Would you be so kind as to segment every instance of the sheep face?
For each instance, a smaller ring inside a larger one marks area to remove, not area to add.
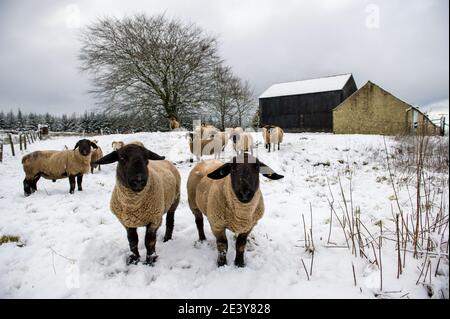
[[[277,174],[269,167],[248,153],[243,153],[245,154],[234,157],[231,162],[225,164],[209,174],[208,175],[209,178],[218,180],[230,175],[232,189],[239,201],[245,204],[250,202],[259,188],[259,175],[260,173],[269,179],[276,180],[283,178],[284,176]]]
[[[77,142],[74,148],[75,151],[78,148],[79,153],[83,156],[88,156],[91,152],[91,147],[95,149],[97,149],[98,148],[96,144],[91,141],[86,139],[82,139]]]
[[[113,152],[93,163],[99,165],[110,164],[116,162],[118,162],[116,173],[118,181],[125,187],[135,192],[141,192],[147,184],[148,180],[148,169],[147,165],[149,160],[163,160],[166,158],[156,154],[141,146],[134,144],[129,144]]]

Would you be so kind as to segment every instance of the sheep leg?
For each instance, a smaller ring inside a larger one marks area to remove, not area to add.
[[[31,188],[32,186],[32,192],[38,191],[37,190],[37,183],[41,176],[40,175],[36,175],[34,179]]]
[[[174,217],[176,206],[172,210],[172,206],[167,213],[166,218],[166,230],[164,238],[163,242],[164,241],[165,242],[172,239],[172,235],[174,227]]]
[[[280,150],[280,143],[278,143],[278,150]]]
[[[92,175],[94,171],[94,167],[92,164],[91,166],[91,173]]]
[[[244,258],[244,254],[247,241],[247,238],[249,234],[249,232],[247,233],[243,233],[238,235],[236,242],[236,255],[234,263],[237,267],[244,267],[245,265]]]
[[[25,178],[23,182],[24,190],[24,195],[27,196],[31,195],[32,191],[32,181],[31,181],[26,178]]]
[[[152,266],[155,261],[156,261],[157,257],[155,251],[157,228],[156,228],[150,224],[146,227],[145,245],[147,250],[147,254],[145,264],[148,265]]]
[[[140,257],[138,249],[138,238],[137,229],[135,228],[130,228],[126,227],[127,235],[127,237],[132,254],[128,257],[127,261],[127,265],[133,264],[136,265],[139,261]]]
[[[75,176],[70,175],[69,177],[70,191],[69,190],[70,194],[74,194],[75,188]]]
[[[219,267],[223,266],[227,264],[226,253],[227,255],[228,244],[225,229],[223,229],[218,231],[214,230],[213,229],[214,236],[215,234],[216,239],[218,254],[217,264]]]
[[[197,228],[199,236],[199,240],[202,241],[206,240],[206,237],[204,231],[203,214],[197,209],[192,213],[194,213],[195,219],[195,221]]]
[[[82,184],[83,174],[79,174],[78,176],[77,174],[77,179],[78,191],[82,191]]]

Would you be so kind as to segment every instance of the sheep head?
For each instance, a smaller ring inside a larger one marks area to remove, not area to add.
[[[77,142],[74,148],[75,151],[78,148],[79,153],[83,156],[88,156],[91,152],[91,147],[95,149],[99,148],[98,147],[96,144],[91,141],[86,139],[82,139]]]
[[[234,193],[240,202],[245,203],[249,203],[253,198],[259,187],[259,174],[261,174],[269,179],[276,180],[283,178],[284,176],[277,174],[269,167],[248,153],[244,153],[244,154],[234,157],[231,162],[225,164],[209,174],[207,176],[212,179],[218,180],[230,175],[232,188]]]
[[[133,144],[129,144],[115,151],[114,151],[95,162],[93,164],[103,165],[118,162],[116,172],[118,181],[125,187],[135,192],[141,192],[147,184],[148,180],[148,169],[147,165],[149,160],[164,160],[165,158],[139,145]]]

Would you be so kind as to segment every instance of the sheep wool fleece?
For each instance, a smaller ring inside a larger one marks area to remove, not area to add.
[[[180,188],[181,178],[179,173],[175,166],[170,162],[166,160],[160,161],[149,161],[148,166],[148,173],[149,171],[148,181],[145,187],[141,192],[137,193],[130,190],[124,186],[117,180],[112,195],[110,203],[110,209],[124,226],[130,228],[142,227],[151,224],[155,227],[159,227],[162,222],[162,217],[170,208],[175,209],[178,204],[180,197]]]
[[[222,179],[218,180],[213,180],[205,176],[224,164],[218,161],[214,161],[211,165],[205,165],[208,167],[202,172],[197,172],[202,176],[195,190],[195,205],[199,208],[202,213],[206,215],[213,231],[219,231],[225,228],[230,230],[237,234],[250,232],[257,222],[264,215],[264,203],[262,194],[259,188],[252,200],[248,203],[243,203],[239,201],[232,189],[231,182],[231,176],[229,175]]]

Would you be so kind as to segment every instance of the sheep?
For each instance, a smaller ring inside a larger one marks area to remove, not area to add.
[[[271,145],[273,142],[273,146],[274,152],[276,149],[274,144],[278,144],[278,150],[280,150],[280,143],[282,143],[283,142],[284,132],[281,128],[276,126],[271,125],[267,125],[263,127],[263,129],[262,133],[265,145],[265,147],[270,153],[271,149]]]
[[[187,134],[189,147],[191,154],[196,156],[197,161],[199,161],[202,155],[214,155],[214,158],[219,158],[221,153],[225,148],[228,142],[227,136],[225,132],[217,132],[213,135],[206,139],[204,138],[200,138],[200,134],[190,132]],[[192,156],[189,162],[193,162]]]
[[[96,145],[97,145],[97,149],[94,149],[91,156],[91,173],[93,173],[95,168],[98,166],[99,171],[101,170],[101,166],[100,165],[96,165],[93,163],[103,157],[103,153],[101,148],[98,144],[98,141],[94,140],[91,141]]]
[[[82,182],[83,174],[89,173],[91,166],[91,148],[98,149],[97,145],[86,139],[82,139],[77,142],[73,150],[53,151],[36,151],[26,155],[22,159],[23,168],[26,176],[23,182],[25,196],[28,196],[37,190],[37,182],[41,176],[54,182],[59,179],[69,178],[70,190],[70,194],[73,194],[75,189],[75,176],[77,181],[79,191],[82,191]]]
[[[179,128],[180,128],[180,124],[175,117],[170,117],[169,120],[169,128],[172,130]]]
[[[234,157],[231,162],[225,164],[217,160],[203,161],[196,165],[189,174],[187,185],[189,207],[194,214],[200,242],[206,239],[203,227],[203,215],[207,216],[212,232],[216,238],[218,254],[217,265],[222,266],[227,263],[226,256],[228,245],[226,237],[226,228],[237,234],[235,265],[239,267],[244,267],[244,252],[247,238],[253,228],[264,213],[264,203],[262,194],[259,187],[259,173],[268,178],[274,180],[283,178],[266,165],[248,153],[244,153]]]
[[[102,165],[118,162],[116,173],[116,183],[110,201],[110,209],[126,230],[131,253],[127,259],[127,264],[137,264],[141,258],[138,249],[138,242],[137,227],[146,227],[145,245],[147,252],[145,264],[151,265],[155,262],[157,257],[155,251],[157,229],[161,226],[163,215],[167,213],[166,218],[166,229],[164,241],[172,239],[174,224],[174,214],[180,200],[180,189],[181,177],[175,166],[164,158],[139,145],[133,144],[128,144],[118,150],[114,151],[94,163]]]
[[[112,144],[112,148],[113,150],[117,150],[124,146],[126,144],[122,141],[113,141]]]
[[[250,133],[237,133],[235,130],[230,136],[231,141],[232,140],[233,144],[233,148],[238,154],[243,152],[247,152],[249,151],[253,156],[253,146],[254,148],[253,138]]]
[[[194,133],[197,134],[201,134],[202,139],[209,139],[213,137],[216,133],[221,132],[217,128],[211,125],[204,123],[202,123],[201,126],[198,126],[194,129]]]

